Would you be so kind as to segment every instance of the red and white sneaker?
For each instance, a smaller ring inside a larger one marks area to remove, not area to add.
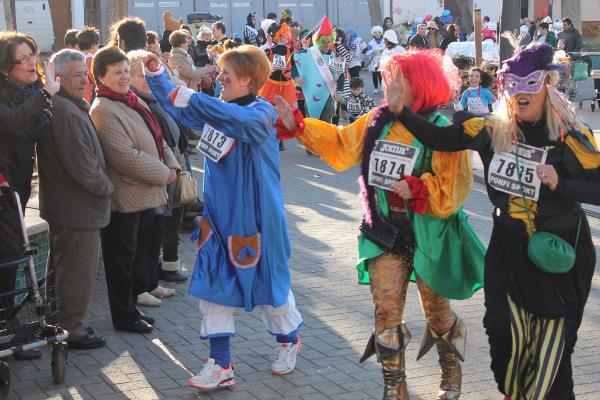
[[[209,391],[231,386],[235,384],[233,377],[233,368],[231,364],[226,368],[221,367],[220,365],[216,364],[214,359],[208,357],[207,361],[200,372],[188,381],[188,386],[198,389]]]
[[[276,356],[275,360],[272,365],[272,375],[283,375],[292,372],[295,367],[297,355],[301,347],[301,341],[299,335],[296,344],[288,343],[280,343],[276,349]]]

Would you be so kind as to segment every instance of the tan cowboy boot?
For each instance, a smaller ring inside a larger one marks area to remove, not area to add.
[[[382,365],[382,370],[384,381],[384,400],[409,400],[406,380],[405,365],[405,349],[411,338],[411,335],[404,323],[403,325],[388,329],[376,334],[374,332],[360,361],[362,362],[374,354],[377,354],[377,359]]]
[[[439,356],[438,360],[441,368],[441,377],[440,388],[437,399],[440,400],[459,400],[461,392],[462,376],[461,361],[464,361],[467,334],[465,326],[461,319],[457,317],[453,326],[449,331],[442,335],[438,335],[427,325],[417,358],[417,361],[428,352],[435,343]]]

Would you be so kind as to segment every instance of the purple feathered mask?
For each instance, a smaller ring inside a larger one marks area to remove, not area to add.
[[[499,89],[507,91],[509,95],[513,96],[519,93],[527,93],[532,94],[539,93],[542,89],[549,71],[563,71],[563,66],[552,63],[554,54],[553,48],[547,44],[541,44],[521,51],[511,58],[505,61],[503,67],[498,73],[498,77]]]

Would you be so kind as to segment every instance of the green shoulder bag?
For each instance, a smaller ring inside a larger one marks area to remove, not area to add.
[[[541,270],[547,273],[556,274],[569,272],[573,268],[576,257],[576,249],[578,243],[582,217],[580,216],[578,221],[576,238],[574,247],[567,241],[555,234],[548,232],[543,232],[537,231],[524,197],[524,207],[528,221],[533,233],[529,239],[527,251],[529,259]],[[522,188],[521,175],[519,165],[519,158],[518,151],[516,155],[517,171],[518,180]]]

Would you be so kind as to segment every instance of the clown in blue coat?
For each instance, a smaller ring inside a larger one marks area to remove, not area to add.
[[[183,87],[177,87],[170,81],[162,66],[153,71],[156,61],[151,55],[146,61],[146,80],[153,93],[169,113],[184,125],[202,132],[198,148],[204,153],[204,212],[193,238],[198,240],[198,252],[189,292],[200,299],[200,309],[203,315],[200,332],[201,338],[210,340],[211,355],[203,369],[187,383],[190,387],[208,390],[228,386],[234,383],[229,341],[235,332],[233,314],[236,307],[251,311],[257,306],[262,310],[265,327],[277,340],[276,359],[272,367],[273,374],[285,374],[293,371],[300,344],[298,332],[304,321],[295,305],[288,262],[291,250],[280,181],[278,140],[274,126],[279,116],[273,106],[255,95],[264,80],[261,71],[266,71],[265,79],[269,77],[270,65],[264,53],[254,46],[243,46],[221,56],[219,60],[221,71],[218,78],[223,87],[220,99]]]

